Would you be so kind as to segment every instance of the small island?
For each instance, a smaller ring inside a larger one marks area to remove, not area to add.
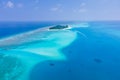
[[[57,25],[49,28],[50,30],[57,29],[68,29],[70,27],[67,25]]]

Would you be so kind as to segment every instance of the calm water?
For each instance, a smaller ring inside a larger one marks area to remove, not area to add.
[[[66,57],[68,59],[60,61],[56,60],[49,60],[37,63],[32,69],[29,76],[30,76],[29,80],[120,80],[120,22],[118,21],[111,22],[113,21],[110,22],[88,22],[84,23],[80,22],[81,23],[75,22],[30,22],[5,22],[3,23],[2,21],[0,24],[0,38],[2,38],[29,31],[40,28],[41,27],[49,26],[59,24],[69,24],[73,26],[71,27],[75,27],[72,30],[73,32],[77,32],[77,38],[68,46],[64,47],[61,51]],[[5,63],[0,63],[0,65],[3,65]]]

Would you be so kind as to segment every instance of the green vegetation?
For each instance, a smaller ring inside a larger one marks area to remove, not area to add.
[[[68,28],[68,25],[58,25],[54,26],[49,28],[50,29],[61,29]]]

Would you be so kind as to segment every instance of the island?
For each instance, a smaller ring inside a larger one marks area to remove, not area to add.
[[[61,29],[59,30],[64,29],[68,29],[70,27],[67,25],[57,25],[49,28],[50,30],[57,29]]]

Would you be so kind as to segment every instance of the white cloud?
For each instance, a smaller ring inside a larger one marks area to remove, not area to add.
[[[37,6],[33,8],[36,10],[39,10],[40,7]]]
[[[63,12],[63,10],[59,7],[54,7],[50,9],[50,11],[59,12]]]
[[[83,13],[87,12],[86,4],[87,3],[83,2],[81,3],[79,8],[73,10],[73,12],[78,13]]]
[[[39,4],[39,0],[35,0],[36,5],[38,2]]]
[[[57,4],[56,7],[51,8],[50,11],[53,11],[62,12],[62,5],[61,4]]]
[[[9,1],[1,3],[3,4],[4,8],[16,8],[14,7],[18,8],[22,8],[24,5],[21,3],[16,3],[15,5],[15,3],[11,1]]]
[[[52,11],[56,11],[60,9],[57,7],[52,8],[50,10]]]
[[[81,13],[87,12],[87,9],[85,8],[81,8],[77,11]]]
[[[86,4],[87,5],[85,2],[82,2],[80,5],[80,9],[79,7],[78,12],[83,13],[87,12]]]
[[[14,3],[12,1],[8,1],[5,6],[8,8],[14,8]]]
[[[21,3],[17,4],[18,9],[19,8],[22,8],[24,6],[22,5],[24,4]]]
[[[80,5],[80,7],[82,7],[86,6],[86,3],[84,2],[83,1]]]
[[[74,9],[73,12],[76,13],[86,13],[88,10],[85,8],[80,8],[78,9]]]

